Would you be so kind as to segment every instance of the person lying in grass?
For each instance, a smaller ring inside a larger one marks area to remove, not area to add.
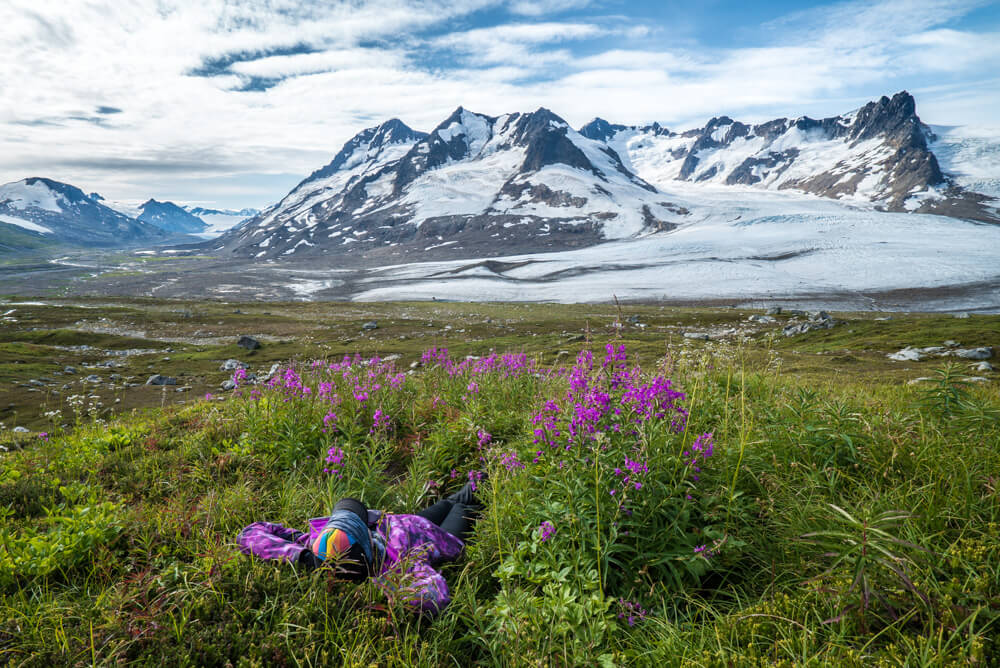
[[[335,565],[335,572],[349,580],[358,581],[391,573],[406,573],[410,579],[405,602],[417,611],[434,614],[444,609],[451,600],[446,580],[434,568],[438,563],[457,559],[465,545],[477,510],[481,508],[474,498],[474,484],[470,482],[454,494],[415,514],[391,514],[368,509],[360,500],[345,498],[337,502],[330,516],[311,519],[306,533],[268,522],[256,522],[244,528],[236,540],[242,553],[265,559],[286,561],[310,571],[328,563]]]

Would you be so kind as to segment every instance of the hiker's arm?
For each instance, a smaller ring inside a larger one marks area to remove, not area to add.
[[[298,542],[305,534],[278,524],[265,522],[256,522],[246,527],[237,538],[239,549],[245,554],[256,556],[263,559],[285,561],[291,563],[298,563],[305,546]]]

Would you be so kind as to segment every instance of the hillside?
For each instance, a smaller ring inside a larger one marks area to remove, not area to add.
[[[107,400],[48,391],[46,435],[0,433],[0,494],[7,519],[0,530],[0,652],[22,665],[144,663],[209,665],[331,663],[406,665],[778,664],[879,665],[983,664],[996,661],[998,501],[994,488],[1000,421],[995,375],[972,383],[970,362],[948,357],[896,363],[884,355],[902,344],[940,346],[945,335],[965,345],[996,345],[997,318],[900,315],[889,321],[843,313],[837,326],[788,337],[772,335],[800,315],[781,313],[772,324],[730,309],[446,304],[249,306],[235,314],[231,306],[148,301],[105,305],[109,322],[85,315],[92,303],[15,306],[13,335],[0,345],[12,371],[37,352],[42,365],[81,328],[94,338],[89,363],[104,361],[103,348],[146,351],[109,358],[129,368],[91,367],[102,393],[110,373],[165,372],[187,380],[199,361],[214,367],[233,353],[257,371],[285,358],[270,383],[250,385],[239,372],[237,390],[193,397],[170,386],[114,389]],[[234,537],[249,522],[268,520],[299,528],[347,494],[392,512],[411,512],[456,489],[471,476],[486,507],[461,560],[443,568],[453,602],[435,619],[410,614],[397,574],[360,586],[338,580],[327,570],[305,575],[290,565],[255,561],[237,552]],[[199,340],[170,343],[124,338],[126,324]],[[151,411],[134,412],[110,399],[146,393],[159,401]],[[235,348],[233,332],[259,331],[265,345],[252,353]],[[204,329],[219,320],[225,341],[213,343]],[[99,335],[90,325],[119,329]]]

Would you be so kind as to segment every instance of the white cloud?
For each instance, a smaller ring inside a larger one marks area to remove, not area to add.
[[[718,48],[671,40],[672,30],[586,13],[592,2],[559,1],[509,4],[514,22],[476,28],[475,11],[498,4],[492,0],[446,1],[230,0],[62,0],[57,3],[6,0],[0,4],[0,110],[0,182],[37,174],[54,177],[119,198],[157,196],[166,181],[207,198],[204,184],[215,184],[224,193],[256,193],[248,205],[264,206],[284,193],[263,187],[262,175],[272,174],[282,189],[292,174],[304,175],[323,164],[358,130],[395,116],[416,128],[430,130],[458,105],[492,114],[547,106],[576,126],[596,115],[624,124],[656,121],[683,127],[722,113],[752,121],[780,115],[824,115],[845,111],[870,98],[905,87],[924,91],[917,104],[938,123],[960,123],[967,119],[999,126],[995,87],[935,90],[928,75],[974,82],[1000,70],[1000,40],[996,33],[955,28],[950,22],[982,4],[955,0],[849,2],[793,15],[767,26],[767,41],[744,47]],[[538,22],[522,18],[569,11],[557,20]],[[218,76],[190,75],[213,64]],[[122,113],[98,114],[101,106],[120,108]]]

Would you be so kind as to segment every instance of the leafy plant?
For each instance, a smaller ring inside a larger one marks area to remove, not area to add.
[[[922,391],[921,404],[945,419],[950,419],[962,412],[968,406],[969,398],[969,384],[960,366],[953,364],[935,370],[933,378]]]
[[[876,600],[894,621],[899,617],[889,598],[889,584],[898,585],[928,605],[929,597],[917,588],[906,571],[907,557],[894,551],[898,548],[909,550],[922,550],[919,546],[895,537],[890,532],[912,516],[908,512],[889,510],[860,520],[835,504],[828,504],[836,528],[802,534],[801,539],[822,549],[824,557],[833,558],[832,563],[819,578],[827,576],[841,576],[841,581],[849,583],[845,589],[831,590],[843,606],[837,615],[823,622],[832,624],[854,610],[859,612],[863,630],[867,632],[866,612]]]

